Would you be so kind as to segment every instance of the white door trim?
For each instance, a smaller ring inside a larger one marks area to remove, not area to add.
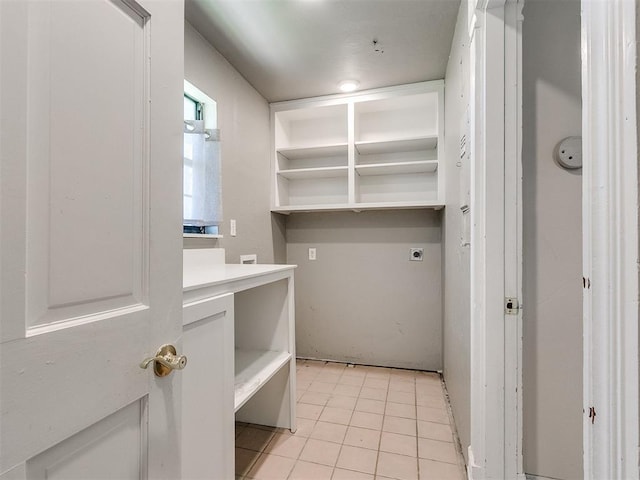
[[[636,63],[635,2],[620,0],[602,2],[582,1],[582,61],[583,201],[583,260],[584,282],[583,308],[584,332],[584,403],[583,438],[585,479],[616,479],[639,478],[638,459],[638,380],[638,188],[636,110]]]
[[[522,314],[505,314],[505,297],[521,299],[522,252],[521,247],[521,30],[522,0],[470,0],[470,36],[472,121],[471,204],[471,443],[469,449],[469,479],[524,478],[522,463],[521,361],[522,343]]]

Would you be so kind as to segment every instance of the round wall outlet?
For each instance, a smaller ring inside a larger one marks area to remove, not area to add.
[[[558,164],[564,168],[569,169],[578,169],[582,167],[582,139],[578,136],[573,137],[567,137],[559,142],[556,148],[555,155],[555,159]]]

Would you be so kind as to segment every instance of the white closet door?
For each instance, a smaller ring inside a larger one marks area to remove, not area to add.
[[[180,478],[180,371],[159,379],[138,365],[146,357],[153,356],[160,344],[173,343],[180,351],[182,290],[181,169],[183,10],[182,1],[164,2],[125,0],[32,0],[0,2],[0,214],[0,479],[107,479]]]

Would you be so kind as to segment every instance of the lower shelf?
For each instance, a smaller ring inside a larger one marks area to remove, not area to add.
[[[289,363],[292,356],[289,352],[255,350],[235,349],[235,379],[234,386],[235,394],[234,411],[236,412],[267,382],[282,368]]]
[[[410,209],[430,209],[439,210],[444,208],[444,204],[437,201],[407,201],[405,202],[376,202],[341,204],[321,204],[299,205],[291,205],[271,208],[271,211],[275,213],[286,214],[301,212],[343,211],[354,211],[356,212],[370,210]]]

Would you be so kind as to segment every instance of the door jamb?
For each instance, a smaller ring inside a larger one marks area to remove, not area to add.
[[[471,164],[471,361],[471,438],[468,473],[470,479],[524,478],[522,456],[522,383],[521,366],[522,344],[522,312],[520,308],[515,315],[505,313],[505,297],[522,299],[521,126],[521,54],[522,0],[469,0],[469,24],[471,76],[471,149],[473,160]]]
[[[622,0],[602,2],[582,0],[582,72],[583,190],[583,360],[583,458],[585,479],[609,478],[614,479],[639,478],[638,330],[638,174],[636,104],[636,2]]]

